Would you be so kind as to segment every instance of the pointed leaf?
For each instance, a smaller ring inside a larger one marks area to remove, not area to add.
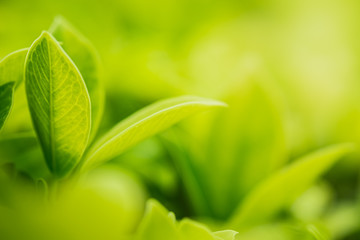
[[[104,99],[104,90],[100,80],[100,61],[96,51],[92,44],[87,39],[62,17],[57,17],[50,29],[50,31],[55,38],[59,41],[61,46],[74,62],[78,68],[86,84],[91,101],[91,121],[92,125],[91,134],[91,138],[94,137],[100,123],[103,111]]]
[[[94,144],[94,145],[87,153],[83,167],[83,169],[89,169],[118,155],[139,142],[157,133],[162,131],[185,118],[195,113],[214,107],[226,105],[222,102],[198,97],[184,96],[161,101],[153,104],[137,112],[121,122],[112,129],[104,136]]]
[[[179,222],[177,222],[174,214],[166,209],[159,203],[155,200],[151,199],[147,202],[146,213],[140,224],[138,229],[135,240],[169,240],[167,239],[177,240],[235,240],[236,232],[228,230],[213,233],[204,225],[195,221],[188,219],[184,219]]]
[[[25,58],[28,51],[28,49],[20,49],[10,54],[3,58],[0,62],[0,85],[3,85],[4,83],[11,82],[15,82],[17,87],[19,83],[23,81],[24,75],[24,70]]]
[[[15,83],[14,82],[10,82],[0,86],[0,131],[3,126],[8,116],[11,109],[13,96],[13,91]]]
[[[209,189],[209,205],[213,216],[224,220],[229,218],[238,204],[249,191],[265,178],[269,176],[283,165],[286,158],[286,149],[284,129],[284,124],[281,118],[281,112],[273,93],[268,87],[261,83],[256,81],[246,81],[238,87],[233,87],[231,92],[227,94],[225,101],[229,104],[230,108],[226,111],[219,113],[209,130],[207,153],[206,160],[200,170],[206,176],[207,182],[207,186],[203,186]]]
[[[175,219],[174,220],[173,215],[169,215],[168,211],[155,200],[149,200],[147,203],[146,212],[144,217],[139,226],[138,232],[137,233],[136,240],[166,240],[171,239],[176,240],[180,240],[177,231]]]
[[[88,141],[90,130],[90,101],[85,84],[78,70],[75,65],[59,45],[57,41],[47,32],[43,32],[39,38],[32,45],[27,56],[25,69],[26,89],[29,107],[34,127],[41,144],[47,164],[52,173],[59,177],[63,176],[71,170],[81,158]]]
[[[230,230],[224,230],[222,231],[218,231],[214,233],[214,235],[223,240],[234,240],[238,239],[237,236],[238,236],[238,232]]]
[[[253,190],[250,193],[244,200],[233,216],[229,224],[231,228],[237,230],[263,222],[281,209],[289,205],[303,192],[314,183],[317,178],[326,171],[338,160],[353,149],[353,144],[341,144],[322,149],[306,156],[296,161],[289,166],[276,173],[266,180]]]
[[[189,219],[184,219],[180,222],[179,227],[179,233],[182,240],[199,240],[197,239],[206,240],[217,240],[214,236],[211,232],[209,232],[211,231],[201,224],[196,222]]]

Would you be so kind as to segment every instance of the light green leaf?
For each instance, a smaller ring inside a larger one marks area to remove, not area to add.
[[[206,183],[209,194],[208,204],[214,217],[222,219],[228,219],[244,196],[261,181],[283,166],[286,156],[286,150],[284,128],[279,107],[271,89],[260,82],[249,80],[234,88],[228,93],[224,101],[230,105],[228,111],[219,112],[209,130],[209,135],[206,140],[208,142],[206,160],[199,171],[204,173],[206,177]]]
[[[20,49],[10,54],[3,58],[0,62],[0,85],[3,85],[4,83],[11,82],[15,82],[16,86],[21,82],[23,81],[24,75],[24,68],[25,58],[28,51],[28,49]]]
[[[315,240],[314,236],[308,231],[305,224],[300,222],[278,221],[273,221],[269,223],[262,225],[258,225],[245,231],[238,233],[240,234],[236,237],[240,240],[272,240]]]
[[[49,30],[55,38],[59,41],[61,46],[74,62],[78,68],[86,84],[91,101],[91,119],[92,123],[91,136],[91,140],[95,135],[100,123],[103,112],[104,100],[104,89],[102,83],[101,85],[100,61],[96,51],[92,44],[76,29],[62,17],[57,17]]]
[[[360,206],[357,200],[348,200],[342,201],[337,203],[324,217],[322,221],[330,232],[334,239],[344,239],[348,236],[355,233],[360,231],[360,216],[359,214],[360,210]]]
[[[214,100],[190,96],[184,96],[182,97],[172,98],[155,103],[137,112],[118,124],[99,140],[91,148],[86,155],[83,169],[88,169],[100,164],[118,155],[143,140],[159,132],[164,130],[172,125],[193,114],[213,107],[224,106],[226,105],[224,103]]]
[[[301,158],[282,170],[273,175],[251,191],[238,208],[230,221],[229,226],[233,229],[237,230],[261,223],[276,213],[281,209],[289,205],[302,193],[322,174],[326,171],[338,160],[347,153],[351,151],[354,146],[351,144],[341,144],[329,147],[320,150]]]
[[[180,240],[177,230],[176,226],[176,222],[172,214],[169,214],[167,210],[156,201],[154,200],[149,200],[147,203],[146,212],[144,217],[139,226],[138,231],[136,236],[136,240],[170,240],[168,239],[176,240]]]
[[[209,216],[210,214],[209,197],[207,189],[204,188],[204,180],[203,176],[200,171],[202,165],[198,164],[198,163],[191,153],[190,146],[195,145],[188,141],[189,135],[181,129],[174,128],[161,136],[164,144],[169,153],[172,160],[173,160],[174,166],[177,171],[177,174],[181,176],[182,182],[185,191],[191,205],[191,209],[193,210],[196,215],[205,216]]]
[[[236,231],[228,230],[224,230],[222,231],[218,231],[214,233],[214,235],[223,240],[235,240],[239,238],[237,238],[238,234]]]
[[[201,224],[196,222],[189,219],[183,219],[179,224],[179,233],[182,240],[199,240],[197,239],[206,240],[216,240],[216,239],[212,233],[206,227]]]
[[[140,224],[136,234],[136,240],[169,240],[167,239],[177,240],[235,240],[236,232],[228,230],[213,233],[204,225],[195,221],[188,219],[184,219],[179,222],[177,222],[175,217],[173,213],[168,211],[159,203],[155,200],[151,199],[147,202],[146,212],[144,217]]]
[[[41,144],[47,164],[52,173],[59,177],[66,175],[78,162],[83,154],[89,138],[90,130],[90,101],[85,84],[78,70],[75,65],[63,50],[55,39],[48,32],[43,32],[41,35],[32,45],[27,56],[25,70],[26,90],[29,107],[34,127]]]
[[[332,239],[331,235],[328,230],[327,230],[325,226],[322,225],[308,224],[306,228],[309,233],[317,240],[328,240]]]
[[[13,91],[15,83],[14,82],[10,82],[8,83],[3,84],[5,85],[0,86],[0,131],[3,126],[10,112],[13,100]]]

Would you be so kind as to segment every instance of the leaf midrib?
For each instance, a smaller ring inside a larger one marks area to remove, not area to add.
[[[54,171],[56,169],[55,152],[55,142],[53,141],[54,133],[55,135],[53,124],[53,107],[52,102],[53,104],[52,83],[52,63],[50,54],[50,50],[49,43],[48,39],[46,39],[46,43],[48,55],[49,67],[49,88],[50,92],[49,97],[49,109],[50,133],[50,140],[49,138],[51,149],[51,160],[53,168]]]

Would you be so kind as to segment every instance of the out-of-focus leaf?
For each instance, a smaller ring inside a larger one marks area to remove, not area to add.
[[[132,173],[111,165],[107,165],[96,169],[80,179],[78,183],[74,182],[70,182],[59,197],[58,201],[51,206],[53,211],[52,218],[54,223],[62,222],[64,227],[63,231],[69,231],[74,239],[124,239],[120,236],[132,234],[135,230],[141,220],[143,215],[146,197],[146,193],[141,183]]]
[[[45,178],[46,179],[51,175],[47,167],[38,141],[37,140],[34,132],[25,132],[27,133],[9,134],[3,134],[4,137],[0,138],[0,165],[5,164],[13,164],[14,168],[19,172],[25,174],[33,179]]]
[[[104,90],[101,82],[100,61],[95,49],[88,39],[87,39],[62,17],[57,17],[49,30],[52,34],[59,42],[61,46],[73,61],[79,70],[86,84],[91,102],[91,140],[95,135],[101,120],[104,104]]]
[[[200,240],[198,239],[205,240],[236,240],[237,238],[237,232],[230,230],[219,231],[214,233],[213,233],[204,225],[192,220],[188,219],[184,219],[182,220],[181,220],[178,227],[181,240]]]
[[[332,239],[330,235],[328,230],[323,226],[319,226],[312,224],[308,224],[306,228],[309,233],[317,240],[328,240]]]
[[[307,190],[301,195],[297,198],[291,206],[291,212],[294,217],[304,222],[310,222],[315,221],[321,217],[329,207],[331,203],[332,203],[334,199],[332,190],[329,185],[324,183],[320,183],[313,186]]]
[[[137,233],[136,240],[166,240],[171,239],[176,240],[180,240],[176,227],[176,221],[174,217],[171,213],[169,214],[167,210],[156,201],[154,200],[149,200],[147,204],[145,216],[140,224],[139,228]]]
[[[86,147],[89,138],[90,130],[90,101],[86,87],[81,75],[75,65],[62,49],[56,40],[48,32],[43,32],[39,38],[34,42],[29,50],[26,62],[25,74],[26,80],[26,91],[31,115],[36,132],[39,139],[49,168],[55,176],[61,177],[67,174],[79,161]]]
[[[2,179],[0,167],[0,233],[1,239],[62,240],[96,239],[117,240],[135,240],[129,237],[134,232],[142,217],[145,203],[145,193],[141,184],[133,175],[118,168],[106,166],[107,167],[96,169],[80,180],[79,184],[72,181],[63,183],[57,197],[44,203],[43,195],[33,188],[29,189],[27,185],[17,184],[13,181],[6,181]]]
[[[185,196],[188,200],[192,211],[194,215],[205,216],[211,215],[210,210],[210,203],[209,194],[208,190],[204,188],[204,183],[206,180],[201,174],[202,166],[195,161],[198,160],[194,158],[190,149],[191,149],[192,144],[198,148],[202,148],[195,143],[190,141],[191,137],[188,134],[184,133],[183,129],[174,128],[161,135],[161,139],[163,140],[163,143],[168,151],[173,162],[177,175],[179,175],[185,191]],[[204,118],[201,119],[205,120]]]
[[[206,240],[215,240],[215,239],[212,233],[206,228],[202,225],[196,222],[189,219],[185,219],[180,222],[179,227],[179,231],[181,238],[181,239],[188,240],[199,240],[197,239]]]
[[[214,233],[215,236],[222,240],[235,240],[239,239],[238,236],[238,232],[230,230],[222,230],[224,231],[219,231]]]
[[[238,239],[245,240],[276,240],[314,240],[314,236],[311,234],[303,223],[293,222],[288,222],[273,222],[269,224],[261,225],[257,225],[257,226],[245,231],[238,234]]]
[[[228,230],[213,233],[204,225],[189,219],[184,219],[179,222],[177,222],[173,213],[168,211],[160,204],[154,200],[149,200],[147,204],[147,210],[136,235],[136,240],[168,240],[166,239],[182,240],[235,240],[236,232]]]
[[[3,85],[4,83],[11,82],[15,82],[16,87],[17,86],[23,81],[24,75],[24,70],[25,58],[28,51],[28,49],[20,49],[8,55],[0,61],[0,85]]]
[[[288,206],[290,204],[315,181],[318,177],[326,171],[338,160],[343,156],[353,150],[353,144],[340,144],[334,146],[328,147],[320,150],[301,158],[285,168],[270,177],[250,192],[235,212],[229,223],[230,227],[237,230],[245,228],[265,221],[276,213],[281,209]]]
[[[155,134],[164,130],[172,125],[193,114],[202,111],[215,107],[224,106],[226,105],[224,103],[214,100],[190,96],[184,96],[160,101],[140,110],[118,124],[93,145],[87,153],[84,162],[83,169],[88,169],[100,164],[120,154],[127,149],[141,141]]]
[[[271,87],[254,80],[249,80],[233,88],[223,100],[230,105],[226,111],[219,112],[214,121],[208,130],[210,134],[205,135],[209,144],[205,148],[207,152],[202,165],[199,169],[206,177],[206,187],[209,199],[208,201],[213,217],[224,220],[229,218],[238,204],[250,190],[265,178],[269,176],[283,165],[286,159],[286,144],[284,124],[281,113],[281,109]],[[194,152],[199,150],[194,149]]]
[[[10,112],[13,100],[13,94],[15,82],[10,82],[8,83],[3,84],[5,85],[0,86],[0,131],[3,126]]]
[[[360,231],[360,214],[359,216],[360,208],[359,203],[354,201],[355,202],[339,202],[332,210],[327,213],[323,219],[323,223],[326,225],[334,239],[344,239],[350,235]]]
[[[27,131],[31,129],[31,121],[25,94],[25,87],[22,83],[24,78],[24,70],[25,60],[28,49],[20,49],[6,56],[0,63],[0,85],[9,82],[15,82],[15,86],[16,90],[13,95],[13,102],[12,111],[9,117],[9,121],[4,130],[4,133],[7,134],[20,131]]]

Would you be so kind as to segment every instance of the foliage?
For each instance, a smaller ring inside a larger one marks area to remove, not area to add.
[[[103,34],[91,33],[105,63],[102,67],[99,55],[91,43],[63,17],[56,17],[49,30],[43,32],[29,47],[18,50],[6,56],[0,62],[0,237],[8,239],[176,239],[232,240],[243,239],[344,239],[358,235],[360,219],[355,214],[358,210],[354,180],[358,175],[356,145],[347,142],[359,141],[358,135],[350,130],[358,109],[350,104],[342,106],[344,93],[326,88],[320,93],[313,91],[311,80],[320,75],[307,70],[308,65],[298,58],[305,70],[301,71],[290,61],[282,60],[292,48],[284,44],[284,49],[268,49],[261,34],[255,31],[246,35],[247,43],[239,34],[249,28],[265,32],[274,30],[273,22],[266,23],[266,19],[255,21],[259,3],[240,3],[225,1],[216,5],[228,14],[241,4],[244,14],[239,21],[228,20],[198,1],[174,3],[176,11],[187,8],[185,3],[196,6],[193,14],[187,11],[188,19],[175,24],[178,16],[161,10],[160,6],[168,8],[167,2],[155,1],[160,7],[152,14],[147,11],[147,6],[134,1],[106,6],[109,14],[120,6],[125,9],[119,23],[120,43],[112,43],[114,29],[105,24],[109,19],[98,20]],[[158,19],[153,30],[163,36],[161,41],[146,31],[148,19]],[[198,19],[210,19],[204,12],[216,14],[218,23],[211,27]],[[335,96],[328,107],[323,99],[329,91]],[[279,0],[276,5],[292,13],[292,7]],[[293,69],[297,78],[289,84],[286,79]],[[335,38],[325,38],[324,48],[331,46]],[[338,130],[339,124],[351,124],[344,131]],[[332,79],[338,72],[329,68],[333,74],[324,74]],[[279,19],[289,19],[296,22],[292,17],[279,15]],[[264,59],[258,56],[257,50],[264,52]],[[211,98],[188,96],[188,94],[206,96]],[[267,71],[262,60],[272,68]],[[98,28],[95,23],[87,32]],[[299,3],[298,8],[304,7],[307,3]],[[283,72],[278,67],[290,68]],[[337,162],[345,156],[347,161]],[[290,34],[286,39],[297,38]],[[211,100],[212,96],[223,101]],[[158,99],[171,96],[165,100]]]

